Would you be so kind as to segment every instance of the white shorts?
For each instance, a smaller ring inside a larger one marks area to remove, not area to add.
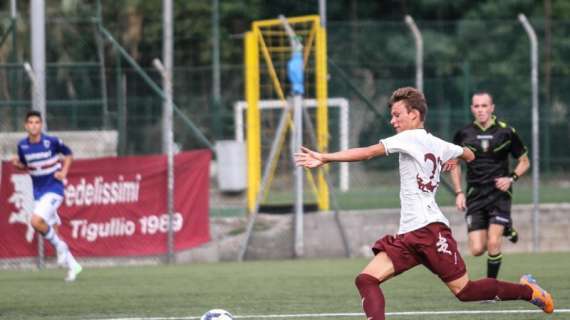
[[[34,204],[35,204],[33,214],[41,217],[48,225],[52,226],[56,224],[58,225],[62,223],[58,215],[57,210],[61,204],[63,200],[63,196],[59,195],[55,193],[45,193],[40,199],[35,201]]]

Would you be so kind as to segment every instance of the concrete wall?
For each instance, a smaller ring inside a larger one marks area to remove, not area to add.
[[[84,131],[51,131],[47,134],[56,136],[62,139],[72,150],[74,154],[74,158],[90,158],[112,156],[117,156],[117,147],[118,135],[116,130],[94,130],[92,131],[86,130]],[[26,132],[4,132],[0,133],[0,160],[8,160],[17,153],[17,143],[22,139],[26,137]]]
[[[353,212],[351,217],[347,214],[342,214],[342,220],[351,237],[351,247],[353,251],[360,249],[362,252],[364,247],[369,247],[380,235],[393,233],[397,231],[399,220],[399,215],[397,211],[389,209],[375,212]],[[540,221],[540,251],[570,251],[570,204],[545,204],[540,207],[541,214]],[[512,210],[514,225],[519,233],[519,243],[513,244],[504,237],[503,252],[532,252],[532,205],[515,205]],[[453,207],[443,207],[442,211],[450,221],[452,231],[462,253],[468,254],[467,229],[464,218],[464,214],[459,212]]]
[[[384,235],[397,232],[399,221],[399,209],[373,210],[344,212],[340,214],[340,220],[345,230],[350,248],[351,256],[371,256],[370,247],[376,240]],[[292,215],[273,215],[259,214],[256,230],[251,240],[246,259],[284,259],[293,257],[293,244]],[[217,218],[212,220],[211,228],[213,241],[201,247],[179,255],[179,262],[233,260],[237,257],[245,228],[245,219],[233,218]],[[333,257],[345,257],[345,252],[338,227],[334,220],[334,215],[330,213],[314,213],[305,215],[304,225],[305,245],[305,258]],[[540,229],[540,251],[570,251],[570,204],[542,204],[541,208]],[[532,252],[532,205],[515,205],[513,209],[514,224],[519,233],[519,242],[515,245],[504,239],[504,252]],[[463,254],[468,254],[466,227],[463,214],[452,207],[443,207],[443,211],[450,221],[452,230]]]
[[[371,256],[370,246],[380,237],[397,232],[399,221],[399,209],[394,209],[373,210],[344,212],[340,214],[340,220],[347,235],[352,257]],[[293,258],[293,215],[259,214],[246,256],[246,260],[269,259],[286,259]],[[232,261],[236,260],[243,239],[246,222],[246,218],[212,218],[211,227],[212,241],[195,249],[177,253],[176,257],[177,263]],[[305,258],[323,258],[346,257],[338,226],[332,213],[312,213],[305,215],[304,225],[305,245]],[[570,203],[566,204],[545,204],[541,206],[541,222],[540,251],[559,251],[570,252]],[[519,242],[514,245],[504,238],[504,252],[532,252],[532,206],[526,205],[512,206],[515,225],[520,234]],[[81,263],[87,266],[143,265],[154,265],[163,263],[164,257],[128,257],[130,258],[81,259]],[[450,207],[441,208],[450,221],[452,230],[462,253],[467,255],[467,234],[463,214]],[[0,262],[0,269],[35,269],[35,260],[30,258]],[[48,267],[55,267],[54,262],[48,262]]]

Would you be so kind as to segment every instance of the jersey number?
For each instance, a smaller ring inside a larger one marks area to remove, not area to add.
[[[436,174],[437,168],[443,164],[440,158],[431,153],[426,153],[424,156],[424,160],[426,163],[430,161],[433,165],[433,167],[429,181],[425,182],[420,176],[421,175],[417,174],[417,181],[418,187],[421,191],[426,192],[434,192],[440,183],[433,180]]]

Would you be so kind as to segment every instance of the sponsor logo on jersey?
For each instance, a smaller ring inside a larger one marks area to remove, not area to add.
[[[481,146],[484,152],[487,152],[489,148],[490,144],[490,140],[493,138],[493,135],[477,135],[477,139],[480,140]]]
[[[52,156],[52,152],[48,150],[48,151],[43,152],[39,152],[27,154],[25,156],[26,161],[29,162],[36,160],[42,160],[50,158]]]

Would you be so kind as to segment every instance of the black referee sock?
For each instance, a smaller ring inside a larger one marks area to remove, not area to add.
[[[487,265],[487,277],[490,278],[497,278],[501,264],[502,260],[502,253],[498,253],[497,255],[493,255],[489,254],[488,256]]]

